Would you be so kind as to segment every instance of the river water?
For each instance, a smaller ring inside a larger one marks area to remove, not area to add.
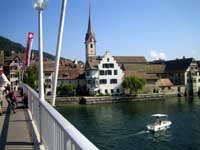
[[[183,98],[169,98],[165,100],[149,101],[142,101],[122,103],[112,104],[83,105],[72,105],[58,106],[57,110],[63,115],[80,131],[92,142],[100,149],[105,150],[200,150],[200,98],[196,97],[192,98]],[[165,113],[169,115],[169,120],[173,121],[172,122],[172,127],[168,130],[159,132],[154,134],[148,133],[144,131],[146,125],[152,121],[150,116],[156,113]]]

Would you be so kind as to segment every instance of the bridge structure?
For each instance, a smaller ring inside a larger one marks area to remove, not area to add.
[[[43,68],[43,46],[42,15],[42,11],[45,9],[47,0],[34,0],[34,7],[38,12],[38,33],[39,65],[39,87],[39,93],[38,93],[30,87],[21,82],[19,86],[23,88],[23,92],[28,95],[28,109],[22,109],[16,110],[16,113],[12,113],[9,107],[5,107],[4,114],[0,118],[0,150],[30,150],[35,149],[58,150],[98,150],[98,148],[92,143],[54,108],[56,95],[57,78],[58,74],[60,56],[62,41],[67,1],[68,0],[62,0],[61,14],[60,19],[56,55],[56,61],[54,69],[55,70],[53,84],[53,91],[52,106],[47,102],[44,97]]]
[[[28,109],[17,109],[15,113],[10,112],[6,112],[1,116],[0,121],[0,134],[1,132],[0,141],[0,149],[13,150],[30,150],[34,149],[55,150],[98,150],[98,148],[92,143],[79,131],[65,118],[51,105],[45,100],[39,100],[39,94],[27,85],[21,82],[21,86],[23,89],[24,93],[28,95]]]

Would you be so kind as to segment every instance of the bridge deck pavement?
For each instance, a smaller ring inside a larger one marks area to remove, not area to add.
[[[25,109],[23,109],[22,104],[19,104],[19,108],[16,109],[16,113],[10,112],[9,113],[9,108],[7,107],[7,103],[5,100],[3,101],[4,105],[3,110],[4,112],[2,116],[0,116],[0,150],[33,150],[35,149],[32,138],[31,133],[30,126],[30,122],[32,122],[28,119],[27,110]]]

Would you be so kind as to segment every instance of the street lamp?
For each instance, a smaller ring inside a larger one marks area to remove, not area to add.
[[[49,0],[33,0],[33,5],[34,9],[42,11],[43,10],[47,7],[48,1]]]
[[[47,6],[48,0],[33,0],[33,5],[34,9],[38,10],[38,41],[39,57],[39,98],[40,100],[44,100],[44,93],[43,76],[43,39],[42,22],[42,12]]]

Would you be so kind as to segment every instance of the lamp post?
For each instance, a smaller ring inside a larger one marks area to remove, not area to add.
[[[33,6],[38,12],[38,41],[39,57],[39,99],[40,101],[44,101],[44,92],[43,75],[43,39],[42,22],[42,12],[47,6],[48,0],[33,0]],[[41,146],[43,142],[42,139],[42,115],[41,104],[39,101],[39,112],[40,116],[39,120],[40,118],[39,124],[40,128],[39,132],[40,130],[40,142]]]
[[[43,75],[43,38],[42,21],[42,12],[47,6],[48,0],[33,0],[33,4],[34,10],[35,8],[38,12],[38,41],[39,57],[39,98],[40,100],[44,100],[44,92]]]

